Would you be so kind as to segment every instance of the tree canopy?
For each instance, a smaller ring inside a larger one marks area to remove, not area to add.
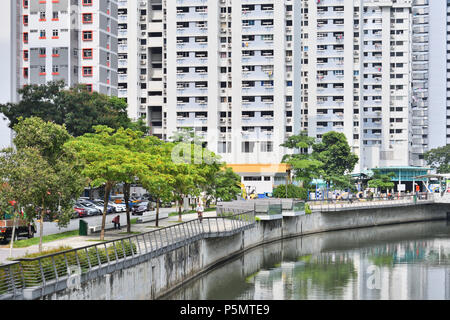
[[[433,149],[429,151],[424,154],[424,158],[431,167],[436,169],[437,173],[450,173],[450,144],[445,146]]]
[[[354,168],[358,160],[358,156],[352,153],[350,147],[344,134],[332,131],[323,135],[321,141],[317,143],[314,138],[308,136],[306,132],[290,137],[282,146],[294,150],[294,153],[284,157],[283,161],[290,164],[294,173],[294,179],[302,182],[304,186],[308,186],[314,178],[323,178],[328,182],[332,182],[337,186],[341,188],[346,188],[352,185],[351,179],[348,175]],[[312,153],[307,151],[312,149]]]
[[[18,123],[20,118],[38,117],[46,121],[50,121],[60,125],[65,124],[67,131],[74,136],[80,136],[86,133],[93,133],[95,125],[104,125],[116,129],[122,127],[136,129],[148,133],[148,129],[143,121],[132,122],[128,117],[127,112],[127,105],[124,100],[116,97],[110,97],[106,95],[95,92],[88,91],[84,85],[79,85],[65,90],[65,84],[61,81],[57,82],[52,82],[42,85],[27,85],[17,91],[21,96],[20,102],[16,103],[12,103],[0,104],[0,112],[4,114],[10,121],[10,127],[12,128]]]
[[[40,214],[40,240],[39,249],[42,250],[43,223],[43,216],[49,212],[58,219],[58,224],[62,227],[67,226],[73,212],[73,200],[81,194],[86,182],[81,173],[81,165],[72,149],[64,144],[71,138],[64,127],[35,117],[20,120],[14,128],[16,135],[14,142],[16,149],[3,149],[0,155],[0,178],[2,183],[6,183],[11,192],[11,196],[23,207],[30,220]]]

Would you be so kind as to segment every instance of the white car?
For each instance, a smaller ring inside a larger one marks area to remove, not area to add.
[[[112,202],[110,202],[107,204],[115,208],[116,212],[126,212],[126,205],[124,204],[119,204]],[[131,211],[131,208],[130,209]]]

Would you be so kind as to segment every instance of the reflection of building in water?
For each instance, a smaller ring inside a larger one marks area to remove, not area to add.
[[[450,243],[445,240],[428,240],[404,242],[393,244],[384,244],[379,246],[344,252],[331,252],[314,255],[300,256],[297,262],[283,262],[272,269],[259,272],[252,280],[254,284],[253,299],[297,300],[302,299],[336,299],[401,300],[450,299]]]

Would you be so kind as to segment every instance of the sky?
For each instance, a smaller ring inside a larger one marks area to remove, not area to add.
[[[0,0],[0,30],[7,30],[7,32],[4,31],[0,32],[0,103],[5,103],[10,101],[10,30],[10,0]],[[9,146],[10,140],[10,131],[7,126],[7,122],[3,120],[3,115],[0,114],[0,149]]]

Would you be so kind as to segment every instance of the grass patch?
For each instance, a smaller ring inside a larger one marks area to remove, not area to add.
[[[72,237],[80,235],[78,230],[72,230],[74,231],[69,231],[61,233],[50,235],[44,236],[43,239],[43,243],[46,243],[58,240]],[[13,248],[25,248],[30,246],[39,244],[39,237],[29,239],[16,241],[15,240]]]
[[[43,256],[57,253],[70,250],[73,248],[69,246],[60,246],[60,247],[52,249],[45,250],[39,253],[40,252],[36,253],[27,254],[21,257],[22,258],[35,258]],[[17,259],[16,257],[15,259]]]

